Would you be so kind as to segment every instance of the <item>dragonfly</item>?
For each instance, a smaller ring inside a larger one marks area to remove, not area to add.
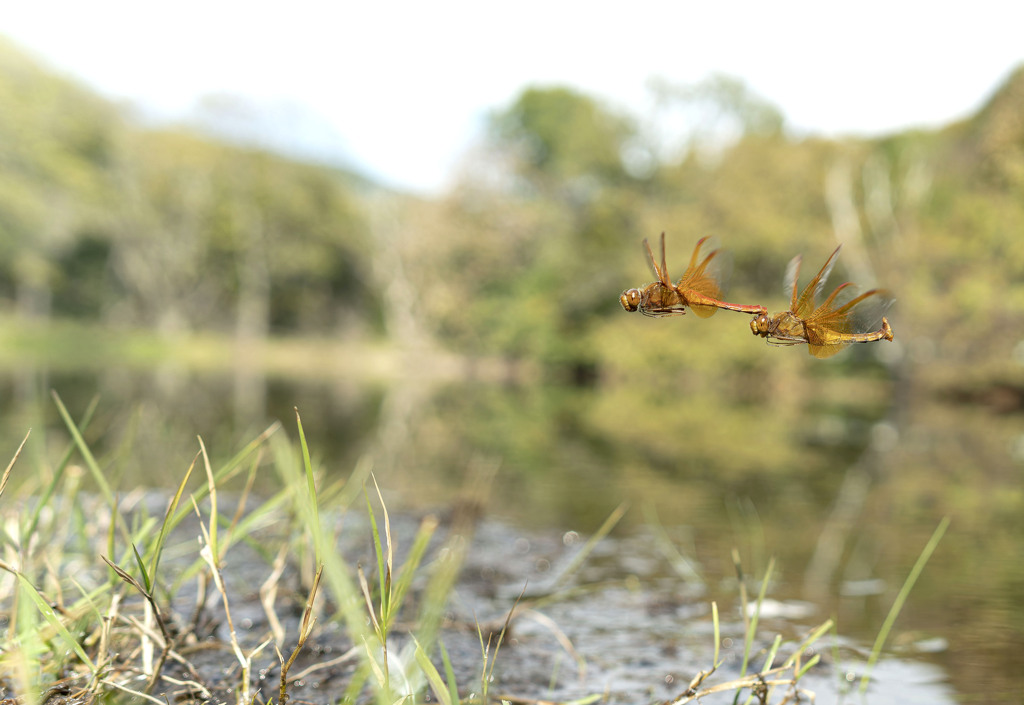
[[[837,287],[820,306],[815,307],[815,300],[823,288],[840,251],[841,244],[833,252],[823,267],[798,296],[797,283],[801,260],[799,255],[792,260],[787,268],[786,281],[791,293],[790,309],[769,318],[767,313],[757,315],[749,324],[754,335],[764,337],[770,345],[793,345],[807,343],[809,354],[820,359],[834,355],[851,343],[874,342],[882,339],[892,341],[894,336],[888,320],[883,316],[880,330],[868,332],[853,332],[853,308],[872,296],[884,297],[888,293],[881,289],[872,289],[841,304],[837,304],[837,296],[854,285],[849,281]]]
[[[642,288],[627,289],[620,297],[620,303],[625,310],[631,312],[639,310],[643,315],[655,317],[681,315],[689,308],[698,316],[703,318],[710,317],[719,309],[724,309],[757,315],[767,315],[767,309],[762,306],[733,304],[720,300],[721,290],[715,276],[707,271],[709,266],[720,250],[713,250],[698,264],[701,247],[709,238],[702,238],[697,242],[688,267],[677,283],[673,284],[667,269],[665,250],[665,234],[661,233],[661,261],[659,265],[647,240],[642,241],[658,280]]]

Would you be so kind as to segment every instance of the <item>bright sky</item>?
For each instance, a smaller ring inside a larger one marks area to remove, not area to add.
[[[974,111],[1024,57],[1024,4],[1006,0],[976,0],[968,4],[889,0],[834,3],[809,0],[682,2],[639,0],[597,3],[580,0],[519,0],[513,4],[476,0],[243,2],[239,0],[87,0],[34,0],[8,3],[0,12],[0,32],[59,70],[75,76],[104,94],[167,115],[184,115],[201,95],[222,92],[245,95],[260,103],[298,105],[337,131],[336,141],[360,168],[387,184],[427,193],[441,191],[490,110],[508,105],[527,84],[566,84],[600,97],[641,118],[649,105],[648,80],[654,76],[678,83],[695,83],[714,71],[733,75],[781,109],[791,127],[809,132],[873,134],[913,126],[936,126]]]

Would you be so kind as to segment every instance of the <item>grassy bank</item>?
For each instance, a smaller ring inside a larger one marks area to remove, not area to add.
[[[486,482],[451,500],[455,509],[442,521],[431,513],[399,532],[366,463],[360,464],[344,479],[326,481],[307,445],[300,418],[296,415],[297,442],[291,443],[274,425],[219,467],[212,464],[203,439],[172,496],[110,486],[82,436],[94,409],[76,422],[54,396],[69,435],[68,449],[50,476],[43,472],[32,496],[12,497],[5,493],[11,474],[30,471],[19,466],[20,447],[7,467],[0,490],[5,530],[0,593],[7,617],[0,667],[4,696],[28,703],[119,701],[128,697],[155,702],[359,702],[376,703],[530,701],[507,692],[495,696],[495,662],[512,626],[521,617],[576,593],[571,580],[626,510],[621,508],[563,565],[545,593],[508,598],[505,619],[453,626],[450,606],[469,547]],[[832,628],[831,619],[795,642],[758,640],[758,617],[772,579],[772,569],[758,582],[757,598],[751,599],[736,555],[743,637],[741,668],[716,682],[712,676],[724,663],[717,605],[711,611],[714,656],[671,701],[678,704],[720,693],[750,692],[761,702],[787,702],[802,692],[801,679],[821,658],[811,647]],[[443,630],[472,630],[480,648],[473,657],[450,658]],[[259,472],[274,472],[281,491],[259,500],[249,492]],[[868,667],[876,659],[913,580],[904,589],[875,645]],[[568,655],[579,658],[559,624],[548,624]],[[88,496],[81,492],[82,473],[91,475],[99,491]],[[354,543],[342,532],[342,525],[360,525],[362,537]],[[934,540],[911,576],[916,577],[934,546]],[[597,691],[586,702],[603,699]]]

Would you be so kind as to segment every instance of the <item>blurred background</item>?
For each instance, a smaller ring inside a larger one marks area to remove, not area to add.
[[[276,419],[293,436],[295,406],[325,468],[342,476],[365,457],[396,502],[414,509],[447,505],[477,475],[493,476],[494,516],[524,525],[593,532],[622,500],[631,500],[627,525],[655,521],[684,531],[709,575],[729,576],[734,545],[752,574],[779,557],[779,596],[812,600],[850,636],[871,640],[907,572],[942,516],[953,523],[900,619],[904,648],[940,665],[961,695],[1017,693],[1024,643],[1024,52],[1016,21],[999,3],[974,3],[969,17],[919,4],[862,3],[855,16],[824,13],[811,3],[686,8],[643,2],[598,11],[582,3],[519,3],[513,16],[468,2],[364,8],[298,2],[282,16],[240,4],[41,3],[4,14],[0,39],[0,450],[10,456],[28,428],[34,428],[21,465],[45,475],[68,442],[49,392],[56,391],[77,419],[99,397],[85,435],[113,479],[159,485],[178,481],[194,455],[198,433],[215,455],[228,458]],[[725,299],[784,311],[783,273],[791,256],[804,254],[804,284],[840,242],[844,247],[832,280],[890,289],[896,342],[858,345],[825,362],[754,338],[742,313],[655,320],[623,312],[617,296],[652,279],[640,241],[666,231],[669,269],[679,277],[698,238],[712,234],[731,257]]]

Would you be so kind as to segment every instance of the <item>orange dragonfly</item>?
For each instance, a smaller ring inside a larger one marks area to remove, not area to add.
[[[711,317],[719,308],[746,313],[765,316],[768,310],[762,306],[732,304],[719,300],[721,293],[720,287],[714,276],[705,271],[719,250],[712,251],[697,265],[700,250],[707,237],[700,239],[693,252],[689,266],[677,283],[673,284],[667,270],[665,251],[665,234],[661,233],[661,263],[659,267],[647,240],[643,242],[658,280],[641,289],[634,288],[624,291],[620,298],[620,303],[627,312],[639,311],[646,316],[658,317],[685,314],[687,306],[697,315],[702,318]]]
[[[851,343],[870,342],[881,340],[893,341],[893,332],[887,319],[883,315],[880,330],[869,332],[853,332],[854,326],[852,312],[855,306],[871,296],[886,295],[884,290],[872,289],[840,305],[836,303],[837,295],[854,284],[847,282],[838,286],[820,306],[815,307],[815,299],[822,289],[842,246],[836,248],[825,264],[798,297],[797,282],[801,260],[800,255],[794,258],[787,269],[786,279],[792,298],[789,310],[769,318],[766,312],[751,320],[750,326],[754,335],[765,337],[770,345],[793,345],[806,343],[810,354],[818,358],[826,358],[832,356]]]

